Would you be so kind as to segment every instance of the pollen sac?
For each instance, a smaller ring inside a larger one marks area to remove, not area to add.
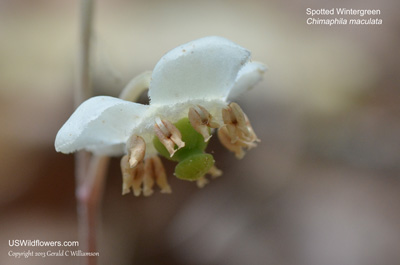
[[[158,117],[154,126],[155,133],[158,138],[168,151],[171,157],[174,155],[176,151],[184,147],[186,145],[185,144],[182,140],[182,136],[179,130],[170,122],[166,120],[162,120]],[[175,150],[175,145],[177,145],[177,147]]]
[[[237,159],[241,159],[244,157],[245,153],[243,149],[243,146],[240,145],[238,141],[237,141],[233,143],[232,139],[228,131],[227,127],[221,127],[218,131],[218,137],[220,141],[229,151],[234,152]]]
[[[132,187],[135,196],[139,196],[141,193],[141,187],[143,180],[144,167],[144,163],[142,162],[141,162],[134,167],[130,167],[129,161],[129,157],[130,156],[126,155],[122,157],[121,162],[121,168],[123,181],[122,194],[123,195],[130,193]]]
[[[239,159],[243,158],[245,154],[244,149],[250,149],[256,146],[256,142],[260,142],[255,133],[246,115],[237,103],[230,103],[228,107],[222,110],[222,115],[224,124],[218,131],[218,136],[222,144],[229,150],[235,153],[235,156]]]
[[[153,187],[155,183],[161,189],[161,193],[172,193],[171,189],[167,181],[167,176],[163,165],[161,159],[157,156],[153,156],[145,160],[145,169],[143,185],[143,192],[144,196],[150,196],[153,192]]]
[[[154,180],[154,176],[153,167],[151,159],[146,159],[144,163],[144,167],[143,186],[143,195],[145,196],[149,196],[153,194],[153,186],[155,182]]]
[[[172,192],[172,191],[167,181],[167,175],[165,169],[161,160],[158,156],[154,156],[153,158],[152,156],[153,168],[155,175],[155,179],[156,183],[161,190],[161,193],[166,193],[168,194]]]
[[[219,124],[215,121],[210,113],[203,107],[199,105],[195,105],[195,106],[190,108],[189,110],[188,117],[191,124],[194,129],[204,137],[204,141],[207,142],[211,137],[209,128],[218,128]]]
[[[204,176],[200,178],[196,181],[196,183],[198,187],[198,188],[202,188],[209,183],[209,179],[208,181],[207,178]]]
[[[136,135],[132,135],[129,140],[128,139],[127,145],[129,160],[129,164],[131,168],[133,168],[144,159],[146,149],[146,145],[144,139],[141,137]]]
[[[219,169],[215,166],[213,166],[213,168],[212,166],[208,172],[208,174],[209,174],[213,177],[211,178],[216,178],[221,176],[223,174],[222,170]]]
[[[122,195],[129,193],[132,187],[134,196],[139,196],[143,192],[143,196],[149,196],[153,194],[153,187],[155,183],[161,189],[161,193],[171,193],[171,189],[167,181],[166,173],[163,165],[159,157],[156,156],[147,158],[143,162],[139,162],[134,168],[131,168],[129,162],[129,156],[125,155],[121,160],[121,167],[123,179]]]

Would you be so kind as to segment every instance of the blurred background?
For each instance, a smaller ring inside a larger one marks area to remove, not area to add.
[[[158,192],[148,198],[121,195],[121,177],[118,158],[113,158],[108,175],[102,209],[102,223],[99,232],[100,264],[218,264],[347,265],[399,264],[400,260],[400,52],[400,5],[398,0],[305,1],[209,0],[200,1],[166,0],[109,1],[98,0],[95,7],[93,48],[93,72],[95,93],[116,96],[132,77],[146,70],[151,70],[163,54],[180,44],[209,35],[223,36],[251,50],[254,61],[265,62],[269,68],[262,82],[238,101],[249,117],[255,130],[262,142],[239,162],[212,137],[208,150],[213,152],[218,167],[224,171],[224,175],[208,184],[204,189],[198,189],[195,184],[172,178],[174,163],[166,162],[173,194],[164,196]],[[78,240],[74,189],[73,156],[56,153],[53,144],[57,132],[73,111],[73,89],[75,85],[79,6],[77,1],[23,0],[0,0],[0,228],[0,264],[72,264],[78,260],[71,258],[45,258],[14,259],[7,256],[8,250],[23,251],[8,247],[8,239]],[[315,9],[342,7],[360,9],[380,9],[383,25],[348,26],[306,26],[307,7]]]

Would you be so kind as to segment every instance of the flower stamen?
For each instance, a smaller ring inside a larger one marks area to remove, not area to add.
[[[215,166],[212,166],[207,173],[208,174],[210,174],[213,179],[214,179],[222,175],[223,172]],[[199,188],[202,188],[209,183],[209,180],[204,176],[203,176],[197,180],[196,183]]]
[[[154,179],[153,164],[152,159],[148,158],[145,160],[144,167],[143,187],[143,195],[147,197],[153,194]]]
[[[248,138],[250,137],[250,133],[246,123],[246,117],[243,111],[238,104],[237,104],[233,102],[229,104],[227,108],[222,109],[222,115],[224,123],[224,126],[226,126],[231,139],[232,143],[234,143],[240,139],[238,138]]]
[[[222,170],[218,169],[216,166],[212,166],[208,172],[208,174],[209,174],[213,177],[211,178],[216,178],[221,176],[223,174]]]
[[[135,167],[136,170],[135,173],[133,180],[132,189],[133,187],[133,193],[135,196],[139,196],[141,193],[141,186],[143,182],[144,176],[144,163],[142,162]]]
[[[200,178],[196,181],[196,183],[198,187],[198,188],[202,188],[209,183],[209,180],[204,176]]]
[[[203,136],[205,142],[209,141],[211,137],[209,130],[209,128],[218,128],[219,124],[215,121],[210,113],[203,107],[199,105],[195,105],[189,109],[188,117],[191,124],[194,129]]]
[[[165,169],[161,160],[158,156],[153,156],[155,157],[152,157],[154,173],[155,175],[156,183],[159,187],[161,189],[161,193],[171,193],[172,191],[167,181],[167,177]]]
[[[133,168],[144,159],[146,149],[146,145],[144,139],[141,137],[136,135],[132,135],[128,141],[127,143],[127,147],[129,159],[129,164],[131,168]]]
[[[120,163],[122,175],[123,182],[122,191],[122,195],[124,195],[130,192],[130,188],[132,187],[133,179],[133,170],[135,169],[130,168],[128,160],[129,160],[129,156],[128,155],[124,155],[126,156],[123,156]]]
[[[257,136],[254,131],[247,116],[248,115],[245,115],[246,125],[249,131],[250,135],[250,142],[252,142],[254,146],[251,147],[256,147],[256,144],[253,142],[261,142],[261,141]]]
[[[141,192],[141,186],[143,179],[143,162],[141,162],[136,166],[133,168],[130,167],[129,161],[129,157],[130,156],[126,155],[122,157],[121,162],[121,166],[122,176],[123,180],[122,195],[124,195],[130,192],[132,187],[135,196],[139,196]]]
[[[182,136],[179,130],[170,122],[166,120],[161,120],[161,119],[157,117],[156,122],[154,126],[155,133],[158,138],[160,141],[166,148],[170,154],[170,157],[172,157],[176,151],[184,147],[186,145],[185,144],[182,140]],[[179,146],[175,149],[175,145]]]
[[[226,126],[222,126],[218,131],[218,137],[220,141],[229,151],[234,152],[237,159],[241,159],[244,157],[245,153],[243,149],[243,146],[238,141],[234,142],[232,141],[231,136]]]
[[[243,148],[250,149],[256,146],[256,142],[260,142],[255,133],[246,115],[243,111],[238,104],[231,102],[228,107],[222,110],[222,115],[224,124],[218,131],[218,136],[222,144],[229,150],[235,153],[235,156],[239,159],[243,158],[245,154]]]
[[[143,196],[149,196],[153,194],[153,189],[155,182],[159,188],[160,187],[162,193],[170,193],[172,192],[167,180],[167,176],[163,165],[161,159],[157,156],[147,158],[143,161],[139,162],[134,168],[131,168],[129,162],[129,156],[125,155],[121,160],[121,169],[123,178],[123,182],[122,193],[124,195],[130,192],[132,187],[135,196],[139,196],[143,192]]]
[[[170,193],[172,192],[167,180],[167,176],[163,165],[161,160],[158,156],[154,156],[146,159],[144,168],[145,172],[144,175],[143,188],[143,192],[144,196],[149,196],[153,194],[153,187],[155,183],[161,189],[161,193]]]

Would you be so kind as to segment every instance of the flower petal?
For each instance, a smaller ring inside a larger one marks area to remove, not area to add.
[[[237,97],[248,90],[249,90],[261,80],[263,74],[266,70],[267,69],[265,65],[261,63],[257,62],[249,62],[242,68],[238,74],[235,85],[234,85],[229,93],[228,98],[229,102],[230,101]]]
[[[226,97],[230,89],[233,85],[236,79],[237,74],[242,67],[250,58],[250,52],[238,45],[224,38],[212,36],[196,40],[180,46],[172,50],[163,56],[154,68],[150,85],[149,94],[151,100],[151,104],[171,104],[196,99],[220,99]]]
[[[112,97],[102,96],[98,96],[89,99],[80,105],[59,131],[56,137],[55,143],[55,147],[58,152],[67,153],[71,153],[75,151],[83,149],[104,155],[118,155],[124,153],[124,146],[133,129],[140,122],[142,117],[148,106],[126,101]]]

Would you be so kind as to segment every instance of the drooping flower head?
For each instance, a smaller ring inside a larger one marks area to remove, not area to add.
[[[163,56],[152,71],[149,89],[150,105],[144,105],[116,98],[105,96],[93,97],[81,104],[58,132],[55,142],[56,151],[70,153],[84,149],[98,155],[118,156],[122,154],[121,165],[123,177],[123,194],[128,193],[132,187],[135,195],[139,195],[142,191],[145,196],[152,195],[154,182],[158,185],[165,194],[171,192],[163,165],[158,155],[162,155],[168,159],[179,162],[174,173],[179,179],[196,180],[199,186],[204,186],[207,182],[205,175],[219,176],[222,172],[215,167],[213,156],[204,152],[213,130],[218,129],[218,136],[222,144],[240,159],[244,156],[244,150],[256,146],[257,138],[246,115],[236,103],[228,103],[234,98],[252,87],[260,80],[266,68],[262,63],[250,62],[250,52],[236,44],[221,37],[206,37],[177,47]]]

